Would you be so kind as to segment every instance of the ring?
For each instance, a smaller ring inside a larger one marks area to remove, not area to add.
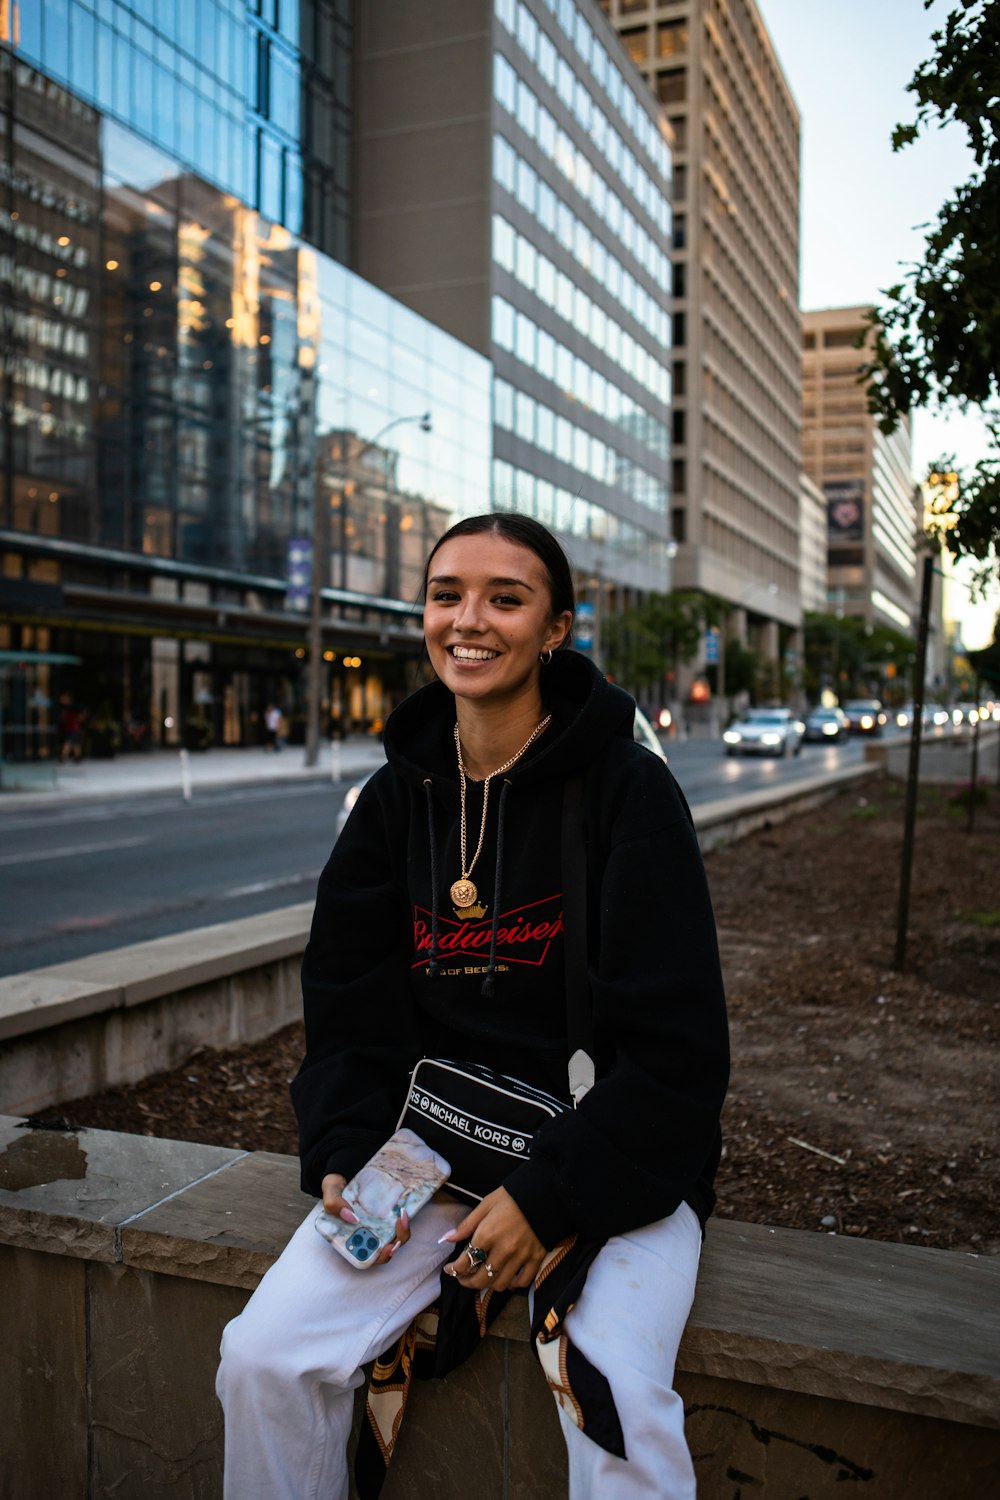
[[[486,1261],[484,1267],[488,1279],[492,1279],[494,1275],[494,1270],[489,1261]]]
[[[485,1264],[488,1259],[488,1253],[485,1249],[475,1246],[470,1243],[466,1248],[465,1252],[469,1260],[471,1268],[477,1268]]]

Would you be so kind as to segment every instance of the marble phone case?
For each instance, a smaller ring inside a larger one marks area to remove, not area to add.
[[[364,1270],[374,1264],[379,1250],[393,1240],[399,1215],[405,1211],[411,1219],[447,1179],[450,1172],[449,1163],[429,1147],[411,1129],[399,1129],[346,1186],[343,1196],[358,1217],[358,1225],[351,1225],[321,1211],[315,1222],[318,1231],[351,1265]]]

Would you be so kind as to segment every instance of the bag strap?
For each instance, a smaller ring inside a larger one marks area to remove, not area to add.
[[[564,903],[564,943],[569,1087],[575,1108],[596,1080],[593,1058],[593,1020],[587,968],[587,861],[582,819],[583,776],[577,774],[566,781],[563,794],[561,848]]]

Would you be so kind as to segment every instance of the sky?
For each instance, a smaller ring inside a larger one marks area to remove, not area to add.
[[[930,32],[940,26],[957,0],[935,0],[929,10],[916,0],[756,0],[800,112],[802,131],[800,304],[805,309],[872,303],[921,255],[924,236],[920,226],[929,223],[950,191],[968,176],[973,163],[960,128],[932,129],[900,153],[892,153],[890,138],[894,124],[913,121],[916,101],[905,89],[917,66],[931,54]],[[914,413],[913,469],[918,478],[940,457],[953,454],[960,465],[971,465],[986,452],[986,434],[976,415]],[[1000,600],[1000,591],[984,605],[967,604],[960,610],[964,643],[972,649],[989,641]],[[954,604],[961,605],[964,590],[958,588]]]

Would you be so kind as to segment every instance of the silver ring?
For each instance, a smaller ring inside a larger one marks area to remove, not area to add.
[[[484,1268],[488,1279],[492,1279],[494,1275],[494,1270],[489,1261],[485,1261]]]
[[[488,1253],[485,1249],[476,1246],[470,1243],[466,1248],[465,1252],[470,1262],[470,1266],[474,1269],[484,1265],[488,1259]]]

